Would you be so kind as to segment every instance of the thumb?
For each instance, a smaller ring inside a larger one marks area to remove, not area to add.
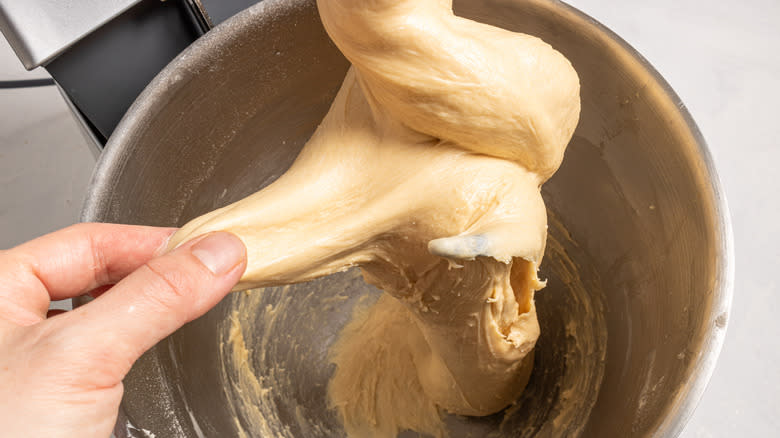
[[[60,323],[66,325],[70,337],[82,343],[77,349],[87,356],[83,360],[100,362],[101,372],[98,378],[105,381],[93,383],[102,386],[116,385],[129,370],[131,365],[147,350],[188,322],[204,314],[221,300],[239,280],[246,267],[246,248],[239,238],[227,232],[215,232],[189,242],[166,254],[151,260],[91,303],[62,315]]]

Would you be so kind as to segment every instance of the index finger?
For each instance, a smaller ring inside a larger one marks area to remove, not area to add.
[[[44,318],[50,300],[58,300],[75,297],[102,285],[116,283],[152,258],[165,250],[168,240],[176,229],[141,226],[93,223],[75,225],[30,241],[12,249],[0,252],[0,298],[33,311]]]

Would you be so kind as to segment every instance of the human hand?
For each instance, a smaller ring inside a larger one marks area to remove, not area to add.
[[[108,437],[113,429],[123,392],[122,379],[141,354],[186,323],[202,315],[219,302],[238,281],[246,266],[246,249],[239,239],[228,233],[214,233],[195,239],[168,253],[162,254],[174,229],[104,224],[79,224],[34,240],[7,251],[0,251],[0,428],[4,437]],[[65,313],[48,312],[50,301],[75,297],[87,293],[98,298],[86,305]]]

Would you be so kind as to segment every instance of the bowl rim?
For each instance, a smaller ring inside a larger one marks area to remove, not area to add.
[[[678,436],[692,416],[706,389],[714,371],[725,339],[734,290],[735,262],[733,229],[727,199],[711,153],[704,137],[687,108],[671,86],[649,62],[625,40],[597,20],[563,1],[554,1],[548,8],[562,8],[562,12],[594,29],[594,34],[615,44],[653,79],[664,93],[663,97],[675,103],[678,111],[695,142],[697,155],[703,161],[715,215],[714,229],[720,238],[716,264],[718,269],[713,290],[712,315],[716,315],[703,334],[702,352],[690,366],[697,369],[677,391],[676,409],[671,409],[655,431],[657,436]],[[257,22],[254,18],[281,8],[291,8],[307,2],[306,0],[264,0],[226,20],[198,39],[175,58],[151,81],[130,107],[109,139],[98,160],[87,188],[80,217],[80,222],[98,222],[104,219],[102,214],[111,204],[111,195],[116,185],[114,176],[120,173],[132,155],[132,151],[122,146],[132,137],[137,127],[145,126],[165,102],[168,95],[186,82],[182,80],[186,72],[194,72],[207,65],[216,48],[228,45]],[[75,299],[74,306],[82,305],[86,301]],[[514,2],[523,0],[502,0]],[[539,0],[524,0],[534,2]]]

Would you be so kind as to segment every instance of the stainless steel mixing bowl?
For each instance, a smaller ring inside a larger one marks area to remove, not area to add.
[[[457,14],[543,38],[572,61],[582,82],[582,117],[561,169],[543,189],[551,216],[550,243],[542,274],[550,283],[537,297],[542,328],[532,378],[526,393],[509,411],[484,418],[448,417],[452,436],[674,436],[681,431],[707,384],[723,339],[731,298],[733,259],[727,207],[705,143],[685,107],[656,71],[622,40],[595,21],[561,2],[550,0],[461,0],[454,2]],[[327,110],[348,66],[323,32],[313,0],[267,0],[220,25],[173,61],[142,94],[112,137],[96,171],[83,214],[83,220],[179,226],[192,217],[237,200],[265,186],[286,170]],[[326,407],[325,390],[332,369],[326,353],[361,294],[376,295],[353,271],[305,284],[231,296],[215,309],[159,344],[138,362],[125,381],[126,392],[116,430],[117,436],[193,436],[226,437],[244,433],[259,436],[258,411],[270,432],[279,436],[311,437],[344,435],[335,414]],[[243,366],[229,333],[231,316],[240,318],[247,356]],[[268,392],[252,394],[251,376]]]

